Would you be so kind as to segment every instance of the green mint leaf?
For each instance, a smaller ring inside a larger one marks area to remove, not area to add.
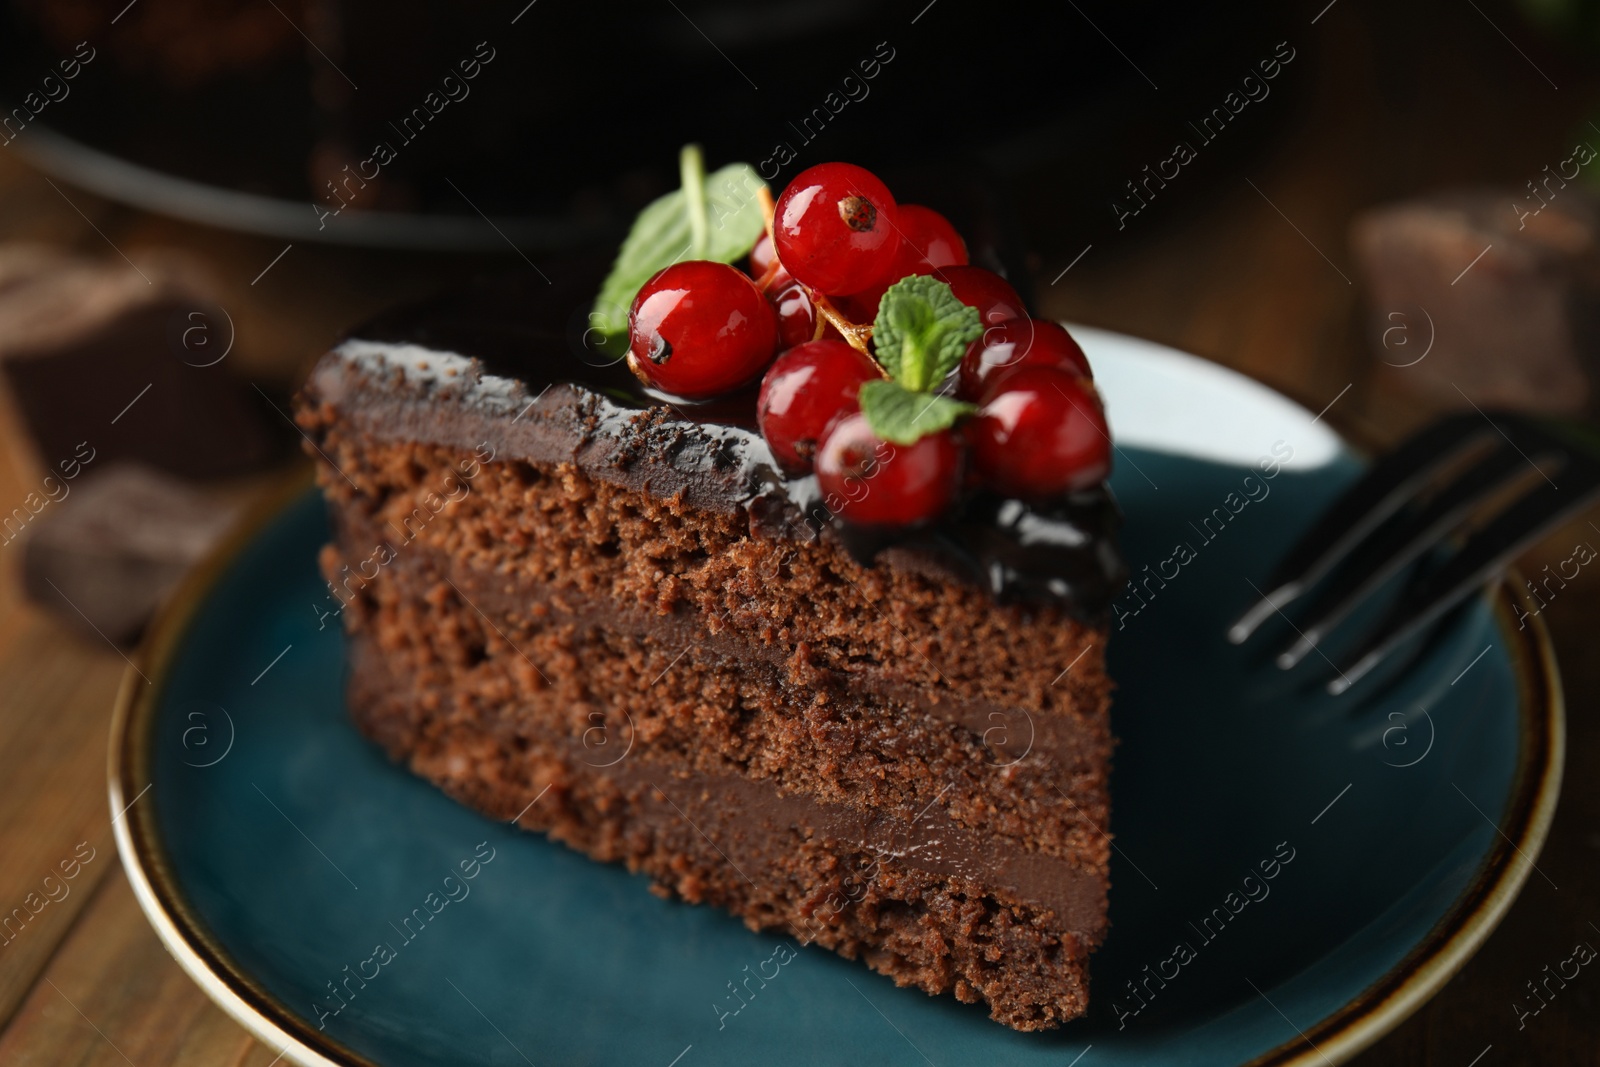
[[[736,162],[705,175],[699,147],[686,146],[681,158],[684,187],[658,198],[640,212],[597,296],[589,322],[591,335],[598,335],[603,345],[626,334],[628,311],[637,292],[650,277],[676,262],[697,258],[729,263],[749,252],[765,228],[756,192],[765,183],[751,166]]]
[[[883,440],[900,445],[909,445],[926,435],[947,429],[959,419],[977,410],[975,405],[942,395],[913,391],[894,381],[877,379],[863,383],[859,395],[861,410],[874,434]]]
[[[983,333],[979,311],[958,301],[949,285],[928,275],[911,275],[890,286],[882,298],[874,327],[873,342],[876,357],[895,381],[913,391],[926,392],[939,384],[959,363],[969,344]]]

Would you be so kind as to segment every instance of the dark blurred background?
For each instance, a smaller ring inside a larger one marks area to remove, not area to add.
[[[777,188],[806,165],[843,158],[877,169],[902,198],[938,207],[1030,275],[1040,313],[1154,339],[1234,367],[1298,399],[1369,447],[1383,447],[1441,411],[1475,402],[1593,418],[1600,336],[1600,3],[1593,0],[1314,0],[1313,4],[975,3],[971,0],[783,0],[758,6],[715,0],[628,4],[339,0],[0,0],[0,442],[5,561],[0,606],[0,900],[20,899],[68,837],[112,851],[103,811],[106,722],[112,695],[148,610],[244,503],[296,461],[285,401],[310,362],[355,323],[391,304],[481,274],[543,270],[610,252],[637,208],[675,185],[678,146],[698,140],[712,166],[745,159]],[[1508,1004],[1600,916],[1600,738],[1590,710],[1600,692],[1593,576],[1547,610],[1570,695],[1569,782],[1541,863],[1562,891],[1532,883],[1500,930],[1447,989],[1357,1062],[1473,1064],[1578,1064],[1600,1058],[1596,986],[1577,983],[1521,1033]],[[42,932],[0,955],[0,1062],[271,1063],[271,1055],[215,1009],[161,951],[112,863],[89,872],[100,883],[39,917]],[[99,437],[70,509],[54,496],[85,421],[122,431]],[[50,1000],[46,979],[72,977],[88,1015],[116,1031],[118,1054]],[[1524,562],[1535,569],[1589,536],[1591,514],[1555,534]]]

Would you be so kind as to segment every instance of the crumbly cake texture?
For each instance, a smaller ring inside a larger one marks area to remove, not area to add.
[[[1052,1029],[1087,1009],[1087,958],[1106,932],[1109,729],[1104,627],[1078,621],[1056,606],[1000,605],[985,590],[885,558],[864,566],[833,536],[785,536],[740,509],[706,506],[581,458],[527,457],[502,442],[491,462],[447,433],[428,433],[422,412],[450,406],[414,365],[383,370],[335,351],[313,372],[296,412],[316,456],[336,535],[320,559],[350,640],[349,707],[359,727],[391,755],[465,804],[650,876],[659,892],[728,909],[754,929],[773,929],[862,961],[899,983],[986,1004],[994,1019],[1019,1030]],[[669,414],[657,406],[629,417],[643,465]]]

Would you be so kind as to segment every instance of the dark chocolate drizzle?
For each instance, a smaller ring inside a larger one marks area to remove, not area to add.
[[[567,386],[581,397],[586,436],[573,450],[580,454],[602,442],[610,465],[666,464],[675,482],[689,481],[698,496],[747,511],[753,528],[767,534],[811,538],[830,530],[864,564],[881,555],[891,564],[978,584],[1002,602],[1054,604],[1087,621],[1102,621],[1128,572],[1115,542],[1121,514],[1109,489],[1103,484],[1042,505],[978,492],[938,523],[910,529],[880,530],[854,526],[828,514],[815,477],[789,478],[782,473],[756,428],[754,387],[703,402],[687,402],[647,390],[620,360],[599,350],[590,331],[589,308],[604,265],[583,264],[560,270],[556,283],[524,275],[476,285],[387,312],[353,331],[348,339],[384,345],[409,345],[474,359],[478,374],[519,381],[529,401],[553,387]],[[642,428],[640,412],[663,410],[671,416]]]

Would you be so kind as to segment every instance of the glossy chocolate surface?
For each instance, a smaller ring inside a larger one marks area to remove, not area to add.
[[[829,514],[814,477],[788,478],[781,472],[755,426],[755,387],[705,402],[688,403],[650,392],[616,358],[600,351],[590,330],[589,310],[604,264],[552,268],[551,281],[533,273],[470,286],[433,299],[397,308],[361,326],[312,373],[322,391],[366,412],[369,432],[464,444],[480,438],[504,444],[501,458],[575,462],[589,474],[659,493],[681,492],[696,506],[747,511],[753,530],[792,537],[838,536],[862,562],[883,556],[888,563],[978,584],[1003,602],[1055,604],[1084,620],[1101,620],[1127,575],[1115,541],[1121,513],[1104,485],[1043,505],[975,492],[952,514],[928,527],[879,531],[853,526]]]

